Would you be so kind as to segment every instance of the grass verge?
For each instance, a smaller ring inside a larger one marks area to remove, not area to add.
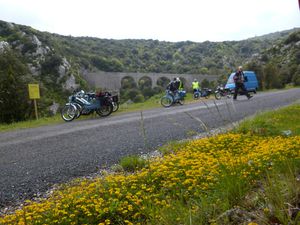
[[[296,104],[290,106],[273,111],[261,113],[250,119],[246,120],[239,124],[238,128],[234,130],[237,133],[247,133],[249,132],[253,134],[267,136],[288,135],[286,136],[293,135],[300,135],[300,104]]]
[[[62,123],[64,122],[60,116],[61,115],[57,115],[52,117],[47,117],[41,118],[37,120],[32,120],[24,121],[8,124],[0,124],[0,132],[2,132],[19,129],[32,128],[48,125],[50,125]]]
[[[31,120],[18,122],[10,124],[0,124],[0,132],[2,132],[19,129],[32,128],[48,125],[52,125],[60,123],[65,123],[61,117],[59,113],[56,116],[39,118],[38,120]],[[158,108],[162,107],[160,103],[160,98],[164,95],[162,94],[154,96],[146,101],[142,103],[122,104],[117,112],[113,114],[117,115],[123,113],[129,112],[140,111],[156,108]],[[186,101],[187,104],[193,102],[195,102],[194,101],[191,94],[187,94]],[[94,116],[81,116],[80,119],[88,119]]]

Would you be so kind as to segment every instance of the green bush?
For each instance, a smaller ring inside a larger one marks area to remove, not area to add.
[[[141,94],[137,94],[139,95],[135,96],[133,100],[135,103],[144,102],[145,99],[143,95]]]
[[[146,160],[141,158],[142,157],[136,156],[126,156],[120,160],[120,164],[123,168],[124,170],[129,172],[133,172],[142,168],[146,166]]]
[[[0,55],[0,123],[10,123],[20,121],[27,119],[28,113],[27,115],[30,105],[28,99],[28,89],[27,83],[31,80],[27,78],[28,71],[26,65],[21,61],[19,56],[12,51],[8,50]]]

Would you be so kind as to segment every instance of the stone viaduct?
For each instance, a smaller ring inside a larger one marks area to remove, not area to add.
[[[152,87],[157,86],[157,81],[160,79],[166,79],[171,80],[175,77],[180,77],[184,82],[186,87],[190,87],[194,79],[196,79],[200,82],[205,79],[212,81],[216,80],[220,76],[215,75],[211,75],[189,74],[182,74],[148,73],[134,73],[112,72],[104,72],[101,71],[97,72],[91,72],[87,73],[87,72],[83,73],[83,77],[91,87],[96,88],[100,88],[108,90],[118,90],[121,88],[121,84],[123,79],[130,78],[135,81],[138,86],[141,79],[150,79]]]

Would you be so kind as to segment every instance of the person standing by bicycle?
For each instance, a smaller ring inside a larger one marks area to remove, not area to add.
[[[235,85],[235,89],[234,93],[233,100],[237,100],[237,96],[240,89],[242,90],[242,94],[245,94],[249,100],[250,98],[254,97],[250,95],[247,90],[244,84],[245,78],[242,68],[242,66],[239,66],[238,69],[233,78]]]
[[[195,93],[195,92],[200,90],[200,85],[198,81],[196,80],[198,79],[194,79],[194,82],[193,80],[192,85],[193,93]]]
[[[172,91],[170,92],[174,95],[172,96],[176,96],[177,92],[178,92],[179,86],[180,85],[178,81],[177,82],[177,78],[174,78],[167,86],[167,90]]]

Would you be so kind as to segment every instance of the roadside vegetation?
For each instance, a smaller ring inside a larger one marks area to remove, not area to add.
[[[10,131],[12,130],[21,129],[38,127],[47,125],[51,125],[60,123],[64,122],[59,114],[55,116],[49,117],[44,117],[37,119],[39,120],[34,119],[25,121],[11,123],[9,124],[0,124],[0,132]]]
[[[32,128],[41,126],[58,124],[59,123],[65,123],[61,117],[59,112],[57,115],[49,117],[45,116],[41,117],[37,120],[36,119],[32,119],[27,121],[23,121],[15,122],[8,124],[4,123],[0,123],[0,132],[8,131],[12,130],[28,128]],[[147,101],[139,103],[126,103],[121,104],[119,110],[111,115],[111,116],[122,113],[128,112],[141,111],[156,108],[162,107],[160,103],[160,99],[165,94],[163,93],[150,97]],[[195,102],[191,93],[187,93],[187,97],[185,99],[185,103],[187,104]],[[94,115],[85,116],[81,116],[80,119],[88,119],[98,117],[100,116],[96,115],[92,114]]]
[[[27,201],[23,207],[11,214],[0,217],[0,224],[119,224],[237,224],[258,225],[265,224],[300,224],[300,105],[296,104],[273,112],[263,113],[242,123],[232,132],[211,137],[176,143],[171,143],[161,148],[163,156],[150,158],[142,160],[135,156],[124,158],[115,172],[102,172],[101,176],[75,180],[56,189],[48,198],[37,201]]]

